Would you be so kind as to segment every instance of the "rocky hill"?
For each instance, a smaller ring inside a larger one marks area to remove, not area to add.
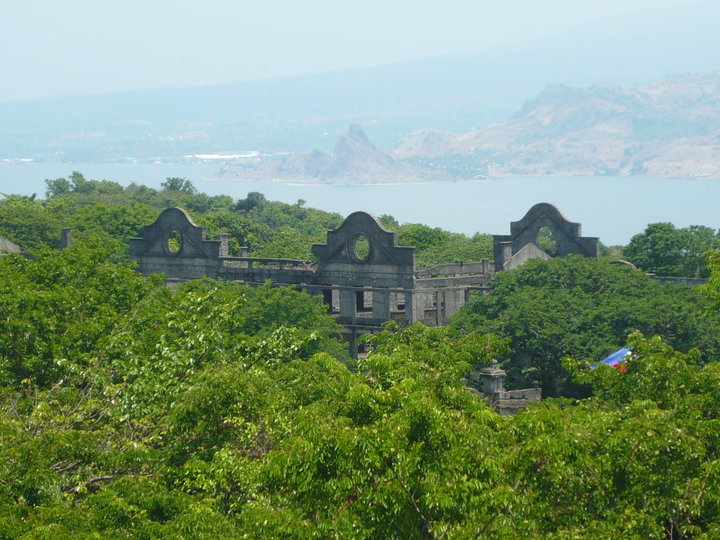
[[[646,84],[625,87],[601,85],[584,88],[553,85],[529,102],[510,120],[480,131],[458,134],[430,130],[411,133],[402,140],[392,153],[396,158],[466,176],[551,175],[638,175],[654,177],[705,177],[720,178],[720,72],[710,74],[678,76]]]
[[[623,85],[640,83],[677,73],[701,73],[718,69],[720,2],[705,0],[679,3],[666,9],[652,5],[627,18],[602,18],[531,41],[458,54],[425,57],[388,65],[193,88],[162,88],[88,96],[71,96],[0,103],[0,160],[29,159],[48,162],[185,162],[187,156],[258,151],[269,153],[294,153],[313,148],[332,153],[335,140],[353,123],[363,125],[375,144],[385,149],[394,146],[408,132],[427,128],[462,133],[503,122],[551,83],[580,87],[596,83]],[[227,80],[245,77],[242,65],[228,65]],[[467,171],[463,158],[448,164],[464,175]]]
[[[361,127],[353,124],[348,132],[338,138],[333,155],[317,150],[303,152],[281,159],[266,159],[260,158],[254,163],[228,163],[218,175],[224,178],[234,178],[272,180],[294,182],[343,184],[400,183],[453,179],[450,175],[443,171],[420,167],[396,159],[379,149],[370,141]]]

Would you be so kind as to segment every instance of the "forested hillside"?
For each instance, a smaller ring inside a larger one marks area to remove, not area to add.
[[[392,323],[370,340],[371,352],[356,362],[348,359],[335,322],[314,298],[290,289],[199,280],[166,288],[161,276],[141,277],[127,260],[126,241],[168,204],[189,208],[197,222],[217,232],[233,230],[235,245],[251,245],[255,252],[272,253],[273,247],[299,246],[340,222],[341,216],[268,201],[258,193],[239,201],[199,194],[184,179],[168,179],[161,191],[87,180],[78,174],[49,182],[46,200],[8,196],[0,202],[0,233],[32,252],[32,259],[17,254],[0,257],[0,538],[537,538],[717,538],[720,534],[720,392],[720,257],[713,251],[703,269],[710,277],[704,290],[662,285],[630,267],[574,257],[535,262],[495,277],[490,296],[473,300],[449,328],[399,327]],[[488,364],[498,358],[513,384],[540,381],[547,398],[513,417],[500,416],[468,388],[476,384],[475,370]],[[382,221],[429,259],[474,257],[485,236],[473,239],[418,225],[399,225],[386,215]],[[590,366],[623,344],[633,351],[621,368]],[[61,225],[73,227],[75,243],[68,249],[56,249]]]
[[[327,231],[339,227],[345,216],[305,207],[303,199],[292,205],[267,200],[261,193],[250,192],[245,199],[235,200],[228,196],[209,196],[196,190],[190,181],[182,178],[167,178],[160,191],[136,184],[124,187],[115,182],[104,180],[87,180],[80,172],[73,172],[69,177],[47,180],[46,200],[22,196],[7,196],[0,201],[0,234],[28,251],[47,246],[57,248],[60,244],[60,230],[65,227],[72,229],[73,239],[83,239],[96,235],[115,246],[117,257],[126,257],[129,238],[142,235],[142,226],[152,223],[166,207],[179,206],[189,212],[196,224],[206,228],[208,238],[216,238],[221,233],[228,233],[230,255],[240,255],[241,246],[249,247],[250,256],[312,259],[311,249],[312,243],[325,243]],[[472,237],[418,224],[399,224],[392,216],[384,215],[378,218],[386,228],[398,232],[400,245],[415,246],[417,266],[459,261],[472,261],[492,258],[492,237],[488,234],[477,234]]]

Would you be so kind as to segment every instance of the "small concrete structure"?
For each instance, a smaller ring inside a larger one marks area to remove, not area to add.
[[[568,221],[556,207],[548,203],[538,203],[531,208],[522,219],[511,223],[511,235],[493,235],[495,271],[509,270],[521,265],[531,258],[552,258],[538,246],[538,239],[541,229],[546,228],[551,232],[553,238],[557,244],[557,256],[564,256],[572,254],[579,254],[599,259],[599,239],[595,237],[581,237],[581,224]]]
[[[497,360],[493,360],[490,366],[479,372],[483,382],[483,390],[482,394],[489,404],[495,408],[499,413],[505,415],[514,414],[520,410],[526,408],[530,402],[540,401],[542,394],[539,386],[530,389],[510,390],[504,390],[504,378],[506,374],[499,366]]]

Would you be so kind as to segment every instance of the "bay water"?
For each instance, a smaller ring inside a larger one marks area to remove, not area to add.
[[[45,196],[45,180],[66,177],[76,169],[88,179],[111,180],[126,186],[133,182],[157,189],[167,177],[182,177],[191,180],[195,187],[209,195],[227,194],[235,199],[245,198],[252,191],[263,193],[267,199],[293,203],[303,200],[306,206],[339,213],[344,216],[360,209],[376,215],[390,214],[402,223],[420,223],[470,235],[475,233],[510,234],[510,222],[520,220],[531,206],[539,202],[553,203],[569,220],[581,223],[583,236],[597,236],[605,245],[625,245],[634,234],[642,232],[648,224],[662,221],[673,222],[676,226],[705,225],[715,229],[720,228],[720,180],[651,178],[601,176],[587,177],[520,177],[432,183],[351,185],[291,184],[270,181],[221,179],[212,177],[220,168],[220,164],[151,164],[117,163],[108,164],[0,162],[0,193]]]

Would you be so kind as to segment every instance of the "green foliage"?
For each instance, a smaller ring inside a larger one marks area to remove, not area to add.
[[[191,181],[185,178],[173,177],[168,177],[165,182],[161,183],[161,187],[165,190],[170,191],[175,191],[194,194],[197,193],[197,189],[194,186]]]
[[[704,226],[694,226],[678,229],[671,223],[656,223],[648,225],[643,233],[635,235],[623,250],[623,256],[628,260],[643,270],[662,276],[707,277],[710,273],[705,267],[703,258],[706,251],[720,247],[720,239],[711,228]]]
[[[247,212],[256,208],[261,209],[266,205],[267,201],[265,197],[262,193],[256,192],[249,192],[246,198],[238,201],[236,205],[235,209],[239,211]]]
[[[709,309],[714,313],[720,313],[720,250],[706,252],[707,267],[710,274],[707,280],[707,284],[701,288],[702,292],[708,296],[711,300],[711,305]]]
[[[398,231],[398,240],[400,245],[416,247],[416,265],[420,268],[431,265],[438,264],[479,261],[493,258],[492,235],[476,233],[473,237],[469,238],[465,234],[447,232],[439,228],[431,228],[427,226],[418,224],[405,224],[394,228]],[[384,216],[385,221],[389,226],[398,224],[391,216]]]
[[[252,255],[258,257],[300,259],[309,260],[313,257],[311,253],[311,247],[314,242],[320,242],[320,239],[313,240],[301,232],[289,226],[284,226],[270,235],[268,240],[253,251]]]
[[[398,382],[402,377],[418,375],[425,370],[452,370],[445,375],[453,380],[459,380],[475,366],[488,364],[496,355],[508,353],[507,340],[500,340],[491,334],[483,335],[472,333],[456,336],[449,327],[427,328],[419,322],[400,330],[396,322],[385,323],[385,330],[377,335],[366,335],[366,341],[372,346],[373,354],[362,364],[367,370],[372,364],[375,375],[381,380],[387,378]],[[396,363],[392,357],[402,357],[404,361]]]
[[[230,256],[241,256],[241,247],[248,247],[250,256],[273,258],[292,258],[312,260],[312,243],[325,243],[327,231],[337,228],[342,222],[342,215],[304,207],[306,201],[300,200],[295,204],[268,201],[262,193],[252,192],[236,202],[226,195],[210,196],[199,192],[187,178],[168,177],[161,185],[160,191],[133,184],[125,188],[114,182],[85,179],[80,172],[74,171],[68,178],[46,179],[46,202],[29,197],[7,196],[0,203],[0,233],[28,252],[45,246],[59,247],[61,228],[71,228],[74,240],[83,240],[96,234],[114,246],[116,260],[126,259],[128,239],[142,234],[142,227],[153,222],[161,210],[175,206],[186,209],[198,225],[206,227],[208,238],[216,238],[220,233],[228,234]],[[490,235],[477,234],[471,237],[417,224],[400,225],[392,216],[383,216],[381,222],[391,230],[399,230],[400,244],[416,246],[418,267],[442,263],[478,261],[492,256],[492,240]]]
[[[205,291],[216,299],[227,298],[229,303],[235,297],[243,297],[242,306],[233,312],[233,333],[240,333],[267,338],[283,327],[292,327],[296,332],[296,338],[306,344],[307,348],[297,352],[300,358],[306,359],[318,352],[327,352],[340,359],[347,360],[346,346],[339,341],[341,328],[332,318],[327,316],[327,307],[322,304],[319,297],[311,297],[306,294],[287,287],[274,287],[270,281],[256,288],[248,286],[204,280],[185,283],[177,287],[178,293]]]
[[[718,530],[715,516],[720,498],[717,487],[718,469],[718,439],[715,433],[718,424],[718,362],[699,367],[700,352],[696,350],[685,353],[677,352],[657,337],[648,339],[637,332],[627,338],[632,354],[620,370],[602,364],[592,371],[587,369],[587,362],[578,362],[569,358],[564,362],[577,381],[591,385],[597,398],[584,404],[588,427],[595,431],[596,447],[588,450],[597,457],[591,469],[599,491],[617,514],[622,513],[624,518],[617,530],[634,530],[635,534],[645,537],[656,536],[669,538],[712,537]],[[587,451],[583,449],[579,459],[587,460]],[[603,453],[618,459],[600,459]],[[597,424],[597,419],[607,418],[603,426]],[[576,446],[578,436],[576,432],[571,435]],[[588,508],[588,503],[581,503],[579,508]],[[707,536],[701,536],[702,531],[709,531]]]
[[[715,362],[704,366],[701,352],[679,353],[657,338],[630,335],[633,356],[624,372],[604,366],[590,372],[568,358],[564,363],[578,384],[591,385],[596,397],[577,402],[547,400],[512,418],[500,417],[464,386],[463,377],[474,367],[507,354],[508,340],[473,332],[456,336],[451,329],[389,324],[383,332],[368,339],[372,349],[353,371],[332,356],[337,328],[317,301],[293,290],[263,286],[256,289],[204,280],[167,288],[108,261],[98,245],[79,243],[70,250],[40,253],[35,261],[12,256],[0,261],[8,285],[2,291],[4,331],[0,357],[26,369],[22,374],[7,368],[0,389],[0,537],[141,537],[448,538],[713,537],[720,529],[720,424],[720,370]],[[595,277],[627,293],[644,282],[570,259],[562,269],[542,268],[539,276],[497,282],[496,288],[523,289],[523,282],[554,283],[553,291],[593,292]]]
[[[66,179],[64,178],[59,178],[55,180],[47,179],[45,180],[46,186],[46,197],[49,198],[56,196],[62,195],[71,191],[72,184]]]
[[[249,407],[278,407],[281,401],[277,382],[269,385],[263,371],[309,358],[319,350],[340,351],[336,325],[316,300],[292,290],[264,287],[254,290],[232,284],[201,282],[184,284],[174,291],[107,260],[110,253],[99,240],[58,252],[43,251],[32,261],[15,255],[0,260],[5,278],[0,292],[2,319],[0,398],[0,459],[4,481],[0,481],[0,532],[14,538],[23,534],[65,536],[88,534],[135,536],[216,535],[238,537],[237,523],[227,517],[228,506],[217,493],[200,495],[200,486],[177,477],[177,466],[192,454],[194,463],[204,455],[213,463],[213,480],[223,490],[221,462],[227,459],[226,432],[233,434],[230,446],[236,448],[236,429],[211,431],[218,417],[203,425],[196,413],[188,425],[195,395],[198,407],[214,406],[210,413],[227,415],[227,425],[235,426],[243,413],[234,401],[206,401],[219,377],[228,374],[236,395],[243,377],[266,382],[254,397],[246,384],[243,395]],[[238,424],[252,441],[260,433],[246,423]],[[346,371],[335,359],[326,359]],[[229,402],[227,411],[216,407]],[[197,435],[188,438],[191,427]]]
[[[311,243],[324,241],[327,230],[336,228],[342,221],[341,216],[303,207],[299,202],[293,205],[267,201],[261,193],[249,193],[247,199],[236,204],[229,196],[210,196],[198,192],[189,180],[182,178],[167,178],[160,191],[133,184],[125,188],[114,182],[85,179],[81,173],[75,171],[67,178],[47,179],[46,202],[34,198],[9,195],[0,201],[0,234],[19,245],[23,250],[32,251],[46,246],[59,248],[61,228],[71,228],[74,240],[84,240],[95,234],[114,247],[116,260],[127,258],[127,245],[130,238],[141,235],[143,226],[153,222],[160,211],[168,207],[177,206],[187,209],[198,225],[206,227],[210,239],[224,232],[229,235],[230,254],[240,256],[242,246],[248,246],[252,255],[268,257],[310,258]]]
[[[541,227],[538,232],[537,242],[539,247],[546,251],[550,255],[554,257],[558,254],[558,244],[554,237],[550,228],[546,227]]]
[[[106,261],[112,252],[98,238],[87,243],[78,243],[69,249],[60,251],[41,250],[33,261],[19,256],[10,256],[0,259],[0,272],[4,276],[0,286],[0,383],[17,387],[25,381],[46,388],[74,371],[84,369],[93,362],[97,354],[97,346],[110,334],[118,319],[132,312],[151,289],[158,286],[160,281],[143,279],[127,266],[117,266]]]
[[[599,363],[595,369],[590,370],[569,358],[564,361],[575,379],[591,385],[595,395],[607,402],[622,404],[635,400],[652,401],[663,408],[675,408],[687,393],[692,391],[699,370],[700,352],[696,349],[683,353],[676,351],[657,336],[649,339],[637,331],[628,336],[627,344],[632,352],[619,368]]]
[[[686,351],[698,346],[701,350],[703,363],[715,359],[720,351],[720,322],[717,317],[704,317],[703,312],[710,303],[701,293],[688,287],[661,284],[629,268],[577,256],[546,261],[534,260],[517,269],[497,274],[492,283],[490,296],[477,298],[456,315],[452,325],[463,331],[489,332],[509,338],[511,353],[501,361],[511,385],[524,388],[533,380],[540,380],[545,395],[583,395],[583,389],[570,385],[560,360],[567,355],[599,360],[624,344],[627,334],[637,330],[649,335],[660,335],[676,348]]]
[[[38,249],[35,259],[11,256],[0,259],[0,533],[0,538],[551,538],[717,538],[720,534],[720,374],[717,323],[720,257],[709,254],[709,299],[688,288],[663,286],[630,269],[580,258],[537,261],[497,276],[490,297],[477,299],[457,320],[455,329],[388,324],[382,333],[367,338],[371,351],[354,366],[346,364],[337,326],[317,299],[287,288],[251,287],[202,280],[165,288],[160,277],[144,278],[119,260],[113,244],[168,202],[186,203],[206,227],[259,251],[288,238],[312,237],[339,224],[340,216],[262,200],[238,210],[230,199],[170,189],[123,188],[73,175],[66,182],[49,183],[50,200],[8,197],[0,203],[0,214],[18,218],[7,229],[20,236],[23,224],[77,219],[78,242],[69,250]],[[500,417],[466,386],[469,371],[499,357],[516,382],[541,377],[548,390],[568,388],[565,377],[594,396],[583,400],[547,399],[512,417]],[[412,226],[407,229],[429,259],[468,242],[434,229]],[[602,366],[590,371],[587,366],[626,342],[634,353],[623,370]]]
[[[31,252],[43,247],[60,247],[60,231],[63,226],[61,220],[40,201],[30,197],[11,195],[0,200],[0,235],[10,240],[19,246],[23,251]]]
[[[453,505],[451,487],[436,480],[449,474],[450,463],[457,478],[473,474],[474,462],[463,451],[482,427],[469,418],[483,418],[483,425],[496,426],[496,416],[461,386],[460,378],[472,364],[494,356],[494,340],[468,336],[457,341],[445,330],[416,326],[402,332],[388,330],[373,340],[376,350],[356,374],[320,349],[332,344],[337,327],[319,304],[302,293],[265,286],[255,289],[206,281],[184,284],[172,291],[131,273],[118,280],[114,288],[127,287],[134,292],[112,312],[105,308],[109,284],[105,269],[120,268],[104,262],[93,246],[80,245],[30,261],[18,257],[5,260],[14,283],[32,278],[37,295],[58,306],[54,318],[66,325],[76,320],[74,306],[83,306],[97,330],[90,340],[74,337],[87,346],[60,363],[63,372],[37,374],[3,390],[0,452],[10,484],[0,484],[0,519],[13,537],[24,534],[83,535],[176,535],[196,531],[237,537],[242,531],[265,535],[322,536],[329,534],[393,537],[412,536],[416,530],[442,530],[467,518],[464,510]],[[55,283],[77,274],[72,296],[77,301],[67,308]],[[468,512],[481,492],[481,483],[467,480]],[[45,268],[46,281],[28,270]],[[17,319],[9,301],[5,318]],[[396,366],[391,374],[380,369],[389,362]],[[456,450],[452,456],[444,454],[450,442]],[[370,405],[372,418],[362,412]],[[31,358],[21,354],[20,365]]]
[[[312,365],[317,376],[303,375],[301,385],[290,385],[289,393],[301,392],[303,406],[290,414],[290,433],[271,450],[259,470],[260,493],[243,508],[242,520],[270,537],[289,533],[293,536],[383,538],[432,537],[463,530],[465,523],[484,517],[491,494],[484,491],[482,479],[497,478],[502,474],[498,468],[477,467],[487,462],[490,451],[481,444],[492,435],[500,420],[460,385],[459,376],[473,363],[494,354],[483,340],[467,337],[453,350],[451,336],[443,329],[428,329],[418,325],[402,331],[391,328],[371,340],[376,350],[359,364],[362,375],[353,375],[328,363],[327,359],[316,358],[308,367],[295,363],[286,365],[284,380],[294,380]],[[471,445],[483,451],[467,453]],[[417,359],[409,355],[422,351]],[[309,393],[304,382],[310,382]]]

